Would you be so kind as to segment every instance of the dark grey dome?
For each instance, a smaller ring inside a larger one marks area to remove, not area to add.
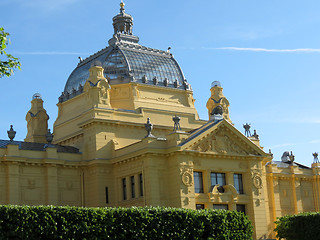
[[[122,6],[118,15],[113,18],[113,24],[115,33],[109,41],[109,46],[94,54],[86,59],[81,61],[71,74],[68,79],[63,92],[59,99],[60,103],[81,93],[84,85],[89,76],[89,69],[95,62],[100,62],[104,70],[104,75],[109,81],[110,85],[123,83],[136,82],[144,84],[155,85],[162,87],[167,87],[191,90],[190,86],[185,80],[181,69],[171,53],[168,51],[164,51],[146,47],[138,44],[139,40],[137,36],[132,35],[132,18],[129,14],[125,14]]]

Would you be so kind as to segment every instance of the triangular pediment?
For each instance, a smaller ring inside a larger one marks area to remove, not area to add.
[[[202,127],[197,130],[193,133],[182,143],[180,145],[183,149],[188,150],[192,150],[202,152],[206,152],[215,154],[234,155],[249,156],[247,155],[263,156],[267,155],[262,149],[246,137],[240,132],[232,125],[225,120],[223,120],[217,123],[209,122]]]

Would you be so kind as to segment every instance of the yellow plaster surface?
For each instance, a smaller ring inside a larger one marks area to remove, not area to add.
[[[320,207],[320,187],[320,164],[313,164],[312,168],[304,169],[294,165],[283,167],[272,161],[272,155],[265,153],[261,147],[258,139],[246,137],[232,125],[228,110],[229,102],[223,95],[221,86],[212,88],[207,107],[210,115],[219,101],[224,111],[224,120],[207,122],[199,119],[191,92],[135,83],[121,84],[109,86],[108,80],[103,77],[103,68],[95,66],[90,69],[90,76],[84,87],[83,93],[57,105],[59,113],[54,125],[54,143],[78,147],[81,153],[68,153],[58,152],[56,148],[48,148],[41,150],[23,150],[14,144],[9,144],[4,148],[0,148],[0,204],[21,204],[36,205],[45,204],[96,207],[113,206],[166,206],[195,209],[197,203],[211,209],[218,204],[224,204],[231,210],[236,210],[238,205],[245,206],[246,213],[254,224],[254,239],[274,238],[274,221],[280,216],[308,211],[318,211]],[[30,111],[34,114],[41,111],[37,120],[27,113],[28,131],[26,141],[36,142],[36,135],[40,136],[40,142],[44,142],[47,129],[46,113],[39,99],[34,99]],[[211,186],[211,173],[223,173],[226,180],[222,193],[218,185]],[[202,173],[203,191],[198,194],[195,190],[194,172]],[[234,181],[235,174],[242,174],[243,194],[237,191]],[[176,115],[181,116],[181,130],[173,131],[172,117]],[[152,137],[146,137],[145,123],[148,117],[153,124]]]

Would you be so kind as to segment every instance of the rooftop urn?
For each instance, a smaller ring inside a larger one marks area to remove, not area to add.
[[[14,131],[13,126],[14,125],[10,125],[10,129],[7,131],[9,139],[11,140],[9,141],[13,141],[14,138],[16,134],[16,131]]]

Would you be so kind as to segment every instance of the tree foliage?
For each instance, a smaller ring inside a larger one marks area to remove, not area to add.
[[[13,74],[14,69],[16,69],[16,68],[20,70],[20,67],[21,65],[18,58],[13,57],[12,55],[7,53],[5,50],[7,46],[10,42],[9,35],[10,34],[6,32],[5,33],[4,28],[0,27],[0,73],[0,78],[4,76],[9,76]]]

